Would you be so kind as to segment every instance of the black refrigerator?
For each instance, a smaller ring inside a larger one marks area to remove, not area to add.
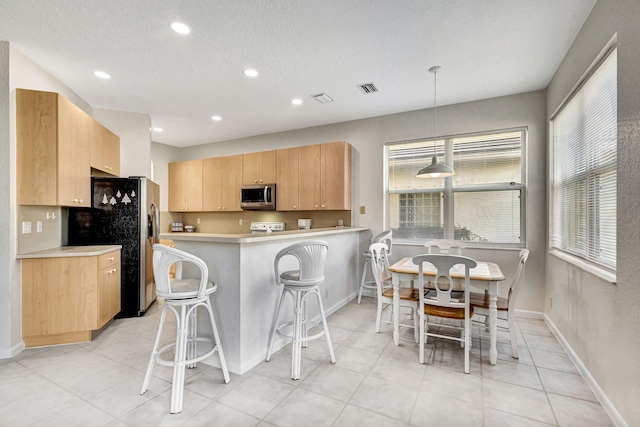
[[[121,258],[121,311],[116,318],[142,316],[155,298],[155,287],[152,264],[152,244],[159,242],[159,185],[144,177],[114,178],[92,177],[92,206],[88,208],[69,208],[68,229],[68,245],[89,245],[112,244],[122,245]]]

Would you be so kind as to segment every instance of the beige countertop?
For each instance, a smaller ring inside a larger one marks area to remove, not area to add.
[[[52,248],[29,253],[16,255],[17,259],[48,258],[73,257],[94,256],[101,255],[116,250],[121,249],[122,245],[92,245],[90,246],[68,246]]]
[[[161,233],[159,238],[173,240],[229,243],[262,243],[268,241],[284,240],[300,238],[302,236],[311,238],[313,237],[320,238],[324,235],[331,234],[349,233],[365,231],[370,229],[365,227],[330,227],[328,228],[322,228],[306,230],[293,230],[281,232],[250,234],[235,234],[213,233],[189,232]]]

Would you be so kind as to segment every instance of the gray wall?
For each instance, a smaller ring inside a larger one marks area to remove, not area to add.
[[[640,318],[637,313],[640,302],[639,286],[640,266],[638,255],[640,251],[640,162],[640,36],[640,2],[633,0],[606,1],[599,0],[549,85],[547,92],[547,113],[551,116],[617,31],[618,61],[618,109],[617,284],[610,284],[552,255],[547,255],[546,312],[628,425],[640,426],[640,406],[637,401],[640,394],[640,370],[637,366],[637,359],[640,352]],[[553,307],[549,303],[549,298],[553,298]]]
[[[12,293],[20,290],[12,287],[13,267],[12,254],[15,254],[15,242],[12,236],[12,232],[15,215],[15,207],[10,203],[1,203],[0,208],[0,358],[10,356],[10,350],[15,340],[12,336],[11,322],[12,308]],[[15,194],[15,186],[10,184],[16,180],[11,170],[15,169],[15,161],[11,162],[13,151],[10,142],[10,83],[9,79],[10,47],[8,42],[0,41],[0,200],[15,200],[15,195],[11,196],[12,190]]]
[[[157,179],[164,178],[159,184],[166,189],[167,161],[173,161],[211,157],[346,140],[354,146],[353,165],[353,226],[371,227],[373,235],[385,228],[384,209],[383,160],[385,142],[423,138],[433,135],[432,123],[433,111],[429,109],[260,136],[183,148],[179,152],[164,150],[156,156],[155,147],[152,158]],[[526,284],[519,301],[519,308],[534,311],[542,311],[544,302],[544,265],[546,222],[546,198],[545,193],[546,153],[545,93],[540,91],[468,103],[438,107],[437,135],[447,135],[528,126],[528,140],[527,165],[529,172],[527,207],[527,247],[532,251],[527,271]],[[468,253],[480,259],[494,260],[504,266],[507,277],[512,277],[517,260],[518,250],[486,250],[478,249]],[[421,246],[394,247],[394,257],[414,255],[421,252]],[[366,215],[359,214],[359,206],[366,206]]]

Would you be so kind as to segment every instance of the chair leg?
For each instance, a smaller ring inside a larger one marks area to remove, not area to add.
[[[286,291],[287,290],[283,289],[280,298],[275,314],[272,328],[269,340],[267,353],[265,361],[266,359],[267,363],[270,359],[272,352],[272,347],[276,332],[278,319],[285,297]]]
[[[220,339],[213,311],[210,300],[208,298],[206,301],[206,307],[209,313],[211,323],[215,342],[215,346],[216,345],[225,384],[229,384],[230,379],[226,363],[224,356]]]
[[[301,330],[302,348],[308,348],[308,342],[306,339],[308,333],[307,328],[307,305],[306,298],[307,292],[304,292],[302,296],[302,315]]]
[[[358,299],[357,303],[360,304],[361,302],[362,293],[365,286],[366,281],[366,277],[367,271],[370,267],[370,260],[368,257],[365,259],[364,266],[358,295]]]
[[[470,347],[470,320],[467,316],[464,321],[464,342],[465,350],[464,348],[465,356],[465,373],[469,374],[469,369]]]
[[[508,318],[507,318],[509,330],[512,349],[512,357],[516,359],[520,359],[519,358],[516,329],[515,324],[515,316],[511,312],[510,309],[507,313]]]
[[[151,378],[156,356],[159,352],[160,343],[161,337],[164,327],[166,317],[167,307],[168,306],[164,306],[161,315],[160,323],[154,344],[151,354],[143,383],[140,394],[142,395],[147,391]]]
[[[318,299],[319,307],[325,334],[329,350],[331,362],[334,364],[336,363],[335,353],[334,352],[326,319],[326,317],[319,289],[316,289],[314,292]]]
[[[183,397],[184,379],[186,366],[185,362],[186,356],[187,330],[186,306],[181,306],[178,322],[178,339],[176,343],[174,363],[174,368],[172,384],[171,413],[179,413],[182,411],[183,401]]]
[[[375,331],[376,333],[380,333],[381,325],[381,321],[383,306],[384,306],[383,302],[381,298],[377,298],[377,309],[376,322]]]
[[[424,365],[424,356],[425,332],[425,320],[426,320],[422,312],[419,317],[420,325],[419,332],[420,330],[419,343],[419,362]]]
[[[302,321],[302,299],[301,292],[295,292],[294,301],[293,333],[292,336],[292,365],[291,378],[297,381],[300,377],[300,366],[302,339],[301,325]]]
[[[419,321],[419,317],[417,313],[416,314],[416,310],[412,309],[412,315],[414,322],[414,340],[417,345],[419,342],[419,337],[418,335],[420,331],[419,332],[419,327],[418,323]]]

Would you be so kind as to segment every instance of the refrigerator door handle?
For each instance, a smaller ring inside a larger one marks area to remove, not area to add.
[[[152,218],[153,225],[151,231],[151,235],[152,241],[152,245],[158,243],[159,243],[160,226],[159,221],[159,212],[157,207],[153,202],[150,207]]]

